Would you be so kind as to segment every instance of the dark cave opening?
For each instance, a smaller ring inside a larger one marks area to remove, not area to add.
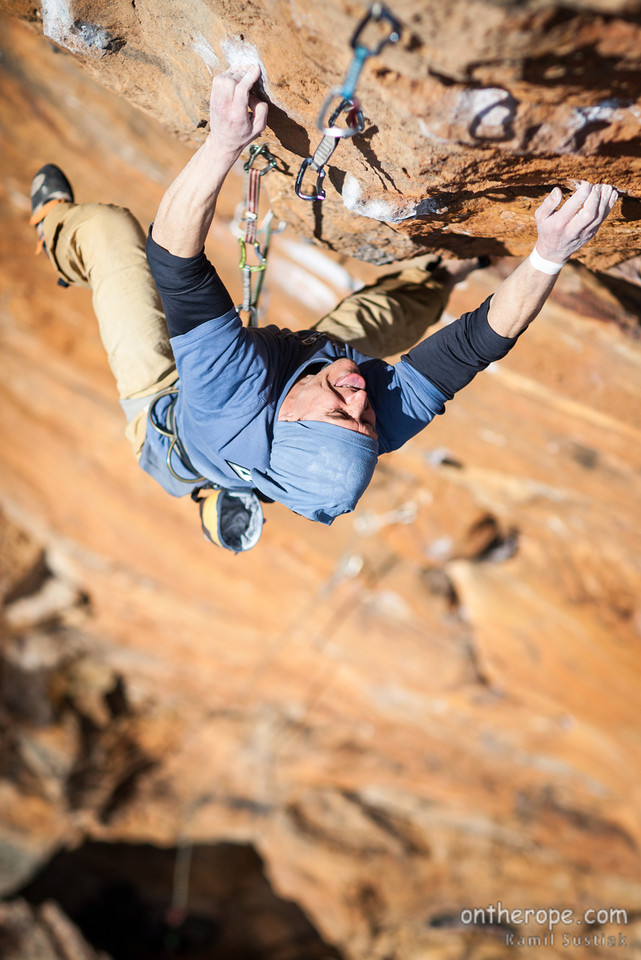
[[[262,860],[251,845],[224,843],[165,849],[149,845],[87,842],[76,849],[58,852],[27,885],[14,894],[37,906],[50,899],[58,903],[94,948],[105,951],[115,960],[311,960],[340,960],[340,952],[325,942],[298,904],[279,898],[269,883]]]

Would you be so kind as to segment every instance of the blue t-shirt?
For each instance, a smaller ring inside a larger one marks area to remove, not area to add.
[[[445,400],[492,360],[504,355],[515,341],[500,337],[487,325],[488,300],[478,310],[460,319],[454,337],[447,326],[420,344],[396,364],[362,355],[348,345],[313,330],[294,332],[271,325],[260,328],[245,328],[226,290],[204,252],[193,258],[176,258],[148,236],[147,257],[163,303],[179,377],[177,396],[161,397],[155,405],[155,417],[162,425],[171,402],[178,436],[196,474],[192,475],[174,453],[171,459],[173,470],[190,482],[177,481],[166,465],[170,439],[149,425],[139,464],[171,494],[180,497],[203,483],[201,477],[226,487],[253,488],[252,471],[268,472],[273,429],[282,399],[305,370],[318,364],[328,364],[344,356],[353,359],[359,366],[376,419],[380,455],[398,448],[444,411]]]

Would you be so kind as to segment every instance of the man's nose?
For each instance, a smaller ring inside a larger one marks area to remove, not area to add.
[[[348,388],[343,391],[343,399],[353,415],[362,413],[368,406],[368,398],[366,389]]]

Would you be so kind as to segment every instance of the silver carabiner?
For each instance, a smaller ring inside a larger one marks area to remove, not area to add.
[[[399,42],[402,31],[400,23],[386,6],[379,2],[375,2],[363,18],[353,34],[350,44],[355,51],[362,50],[365,57],[378,56],[387,44]],[[369,47],[362,42],[361,38],[370,22],[379,23],[386,20],[390,27],[389,33],[383,36],[376,45]]]
[[[325,170],[321,167],[316,170],[317,176],[316,185],[314,194],[303,193],[302,185],[306,170],[313,164],[313,159],[311,156],[304,159],[299,169],[295,184],[295,192],[300,199],[311,201],[324,200],[326,195],[325,191],[322,187],[322,183],[325,176]]]
[[[356,97],[346,98],[341,88],[335,88],[327,96],[321,108],[317,122],[317,128],[326,136],[337,138],[348,138],[362,132],[364,128],[364,120],[361,106]],[[347,113],[347,126],[341,127],[336,125],[336,121],[342,112]],[[336,98],[340,98],[337,106],[330,115],[326,125],[324,120]]]

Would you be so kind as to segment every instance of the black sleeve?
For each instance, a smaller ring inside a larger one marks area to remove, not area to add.
[[[222,316],[234,307],[233,301],[213,266],[203,252],[191,258],[181,258],[173,255],[154,241],[150,227],[146,247],[147,259],[162,302],[167,321],[170,337],[179,336],[212,319]]]
[[[487,318],[491,297],[475,310],[462,316],[456,321],[440,329],[413,348],[401,358],[424,376],[449,399],[472,380],[477,372],[484,369],[492,362],[503,358],[519,338],[506,338],[499,335],[490,327]]]

